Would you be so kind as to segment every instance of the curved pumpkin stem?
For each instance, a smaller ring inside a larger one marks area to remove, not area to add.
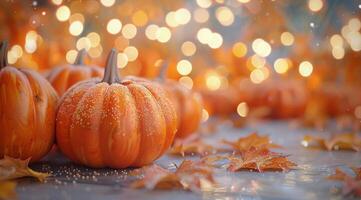
[[[84,62],[84,57],[86,53],[86,50],[85,49],[81,49],[78,53],[76,59],[74,63],[74,65],[82,65],[84,64],[83,60]]]
[[[107,60],[104,75],[102,82],[106,82],[109,84],[116,83],[120,83],[120,77],[118,72],[117,63],[117,53],[116,49],[113,48],[109,54]]]
[[[7,56],[8,52],[7,50],[8,46],[8,42],[6,41],[2,41],[0,44],[0,70],[5,67],[8,66]]]
[[[160,69],[159,76],[158,74],[158,79],[161,81],[163,81],[167,79],[167,71],[169,66],[167,61],[164,61],[161,66]]]

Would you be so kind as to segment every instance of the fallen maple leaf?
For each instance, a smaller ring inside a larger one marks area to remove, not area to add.
[[[325,149],[329,151],[334,150],[340,150],[338,149],[345,150],[351,150],[360,151],[361,149],[361,139],[357,134],[351,133],[343,133],[345,134],[340,134],[334,135],[329,138],[324,138],[316,136],[306,135],[301,143],[303,146],[308,147],[313,147]]]
[[[45,178],[49,176],[49,174],[34,171],[28,167],[28,166],[30,159],[22,160],[13,158],[6,156],[4,158],[0,160],[0,181],[10,180],[25,177],[33,177],[37,179],[42,182],[46,179]]]
[[[253,133],[249,135],[248,136],[239,138],[238,140],[234,142],[225,140],[222,141],[223,143],[228,145],[232,147],[233,149],[241,153],[244,152],[245,152],[253,148],[279,148],[282,146],[275,144],[273,144],[270,139],[269,136],[261,136],[256,133]]]
[[[327,177],[327,179],[332,180],[341,181],[343,182],[343,186],[342,193],[345,195],[353,195],[357,197],[361,197],[361,167],[359,168],[351,168],[354,172],[355,173],[355,177],[353,177],[347,174],[338,168],[337,167],[334,174]]]
[[[282,154],[269,151],[267,148],[263,148],[259,149],[255,148],[251,148],[251,149],[246,151],[240,156],[235,156],[229,157],[230,162],[228,168],[229,171],[233,171],[248,170],[261,172],[266,171],[287,171],[291,169],[297,165],[287,159],[287,156]]]
[[[0,199],[16,199],[16,194],[15,190],[16,186],[16,183],[11,181],[5,181],[1,182],[0,180]]]
[[[175,155],[179,155],[183,156],[188,155],[206,155],[211,153],[215,153],[217,150],[211,145],[207,144],[201,139],[199,135],[194,134],[187,138],[182,140],[179,139],[174,142],[174,144],[169,153]]]
[[[165,190],[174,189],[182,189],[194,191],[199,191],[208,187],[212,187],[215,183],[213,176],[213,172],[211,168],[203,162],[196,162],[188,160],[184,160],[175,172],[163,168],[157,165],[148,166],[143,168],[142,169],[144,176],[143,178],[134,182],[131,186],[135,188],[144,188],[153,190],[156,189],[161,189]]]

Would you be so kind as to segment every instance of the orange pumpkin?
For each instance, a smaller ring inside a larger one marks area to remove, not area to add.
[[[47,77],[49,81],[53,86],[60,96],[61,96],[73,85],[78,82],[92,78],[96,77],[100,77],[103,75],[103,71],[101,68],[94,66],[85,66],[83,63],[83,58],[85,54],[85,50],[84,49],[80,51],[79,52],[75,61],[74,64],[70,65],[66,65],[57,67],[50,71]]]
[[[166,67],[163,67],[162,71],[158,80],[169,94],[174,105],[176,109],[178,118],[178,128],[176,136],[178,138],[185,138],[193,133],[199,128],[202,116],[202,100],[200,94],[189,89],[184,86],[173,80],[166,80],[165,75],[165,71]]]
[[[36,72],[29,69],[18,69],[7,64],[7,42],[1,42],[0,61],[0,148],[0,158],[3,158],[5,155],[17,158],[26,159],[31,157],[31,161],[36,161],[42,158],[51,148],[54,142],[55,120],[56,106],[58,97],[55,91],[45,78]]]
[[[239,92],[236,87],[232,86],[230,86],[226,88],[222,88],[214,91],[210,90],[201,90],[200,93],[201,93],[204,104],[205,109],[207,110],[210,115],[215,115],[222,116],[231,114],[236,112],[238,104],[240,103],[240,97]]]
[[[117,52],[113,49],[109,55],[107,61],[104,78],[102,80],[97,78],[81,82],[73,86],[65,93],[60,102],[56,120],[56,129],[57,143],[62,152],[72,160],[78,163],[93,167],[102,167],[123,168],[131,166],[137,167],[146,165],[151,163],[165,152],[172,143],[177,129],[177,115],[175,109],[165,91],[159,84],[148,81],[141,81],[134,79],[120,78],[117,69]]]
[[[241,97],[241,101],[245,101],[251,109],[263,107],[267,107],[270,112],[268,117],[275,118],[288,118],[299,117],[303,115],[305,110],[308,99],[307,91],[303,82],[291,80],[277,80],[269,79],[259,84],[255,84],[247,80],[241,81],[240,85],[240,89],[239,93]]]

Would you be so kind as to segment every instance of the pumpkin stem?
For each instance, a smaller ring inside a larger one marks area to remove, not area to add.
[[[163,81],[167,79],[167,71],[169,66],[167,61],[164,61],[161,66],[160,69],[159,73],[158,78],[160,81]]]
[[[109,54],[107,60],[105,68],[104,77],[102,81],[102,82],[106,82],[109,84],[116,83],[120,83],[120,77],[118,72],[117,63],[117,50],[113,48]]]
[[[84,64],[83,60],[84,62],[84,57],[86,53],[86,50],[85,49],[81,49],[78,53],[76,59],[74,63],[74,65],[82,65]]]
[[[8,44],[8,42],[6,41],[2,41],[0,44],[0,70],[5,67],[8,66],[7,56],[8,52],[7,50]]]

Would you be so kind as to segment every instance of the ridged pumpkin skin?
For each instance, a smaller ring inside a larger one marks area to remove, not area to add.
[[[201,122],[202,114],[202,99],[199,93],[192,91],[180,84],[174,81],[170,80],[165,80],[163,85],[166,90],[170,95],[173,103],[176,109],[178,116],[178,130],[176,136],[178,138],[185,138],[195,132],[199,127]]]
[[[36,72],[28,69],[19,69],[9,66],[2,62],[0,69],[0,159],[6,155],[16,158],[26,159],[31,157],[31,161],[36,161],[40,159],[49,152],[53,144],[55,135],[55,117],[57,101],[58,97],[55,91],[45,78]],[[3,51],[7,52],[5,43],[2,43],[2,55],[4,55]]]
[[[116,65],[117,52],[113,49],[108,58],[104,79],[94,79],[78,83],[72,87],[65,93],[60,102],[56,120],[56,129],[57,143],[62,152],[72,160],[90,167],[102,167],[123,168],[131,166],[137,167],[146,165],[151,163],[165,152],[173,141],[177,127],[177,117],[175,109],[166,93],[161,86],[156,83],[125,78],[122,80],[119,79]]]
[[[308,101],[308,94],[303,82],[292,80],[274,80],[270,79],[258,84],[251,83],[249,80],[243,80],[240,85],[240,90],[239,94],[242,96],[241,99],[246,102],[252,108],[268,107],[270,110],[268,117],[277,118],[292,118],[299,117],[303,115]]]
[[[84,49],[83,51],[79,51],[78,55],[74,64],[71,64],[57,67],[51,70],[47,76],[47,78],[59,95],[60,96],[61,96],[72,86],[77,83],[81,81],[86,80],[97,77],[102,77],[103,75],[103,71],[100,67],[92,66],[85,66],[83,63],[83,57],[85,53]]]

